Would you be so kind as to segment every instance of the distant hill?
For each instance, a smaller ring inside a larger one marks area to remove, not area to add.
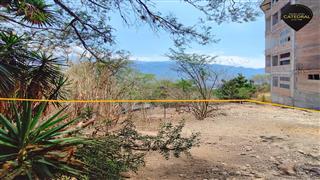
[[[138,70],[143,73],[152,74],[157,75],[155,76],[159,79],[163,79],[174,80],[180,79],[179,75],[174,71],[175,63],[176,62],[170,61],[155,61],[151,62],[141,61],[131,61],[133,62],[132,67]],[[216,71],[221,72],[222,76],[221,78],[224,79],[229,79],[235,76],[240,73],[244,75],[245,77],[250,78],[258,74],[263,74],[265,73],[264,68],[249,68],[232,66],[216,64],[211,64],[212,68]]]

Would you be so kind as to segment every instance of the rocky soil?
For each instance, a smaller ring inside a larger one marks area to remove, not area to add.
[[[137,112],[135,116],[137,126],[141,132],[154,133],[161,122],[169,121],[176,123],[183,119],[187,120],[184,133],[187,135],[193,132],[201,132],[201,145],[191,150],[191,157],[185,156],[178,158],[173,157],[167,160],[157,153],[149,153],[146,159],[146,166],[142,168],[136,174],[132,173],[130,179],[147,179],[151,180],[156,179],[198,179],[202,180],[217,179],[320,179],[320,113],[274,107],[247,103],[248,104],[233,104],[221,104],[219,109],[214,116],[201,121],[195,120],[193,116],[188,112],[180,113],[176,112],[174,108],[167,109],[167,114],[164,120],[163,109],[159,108],[148,109],[145,114]]]

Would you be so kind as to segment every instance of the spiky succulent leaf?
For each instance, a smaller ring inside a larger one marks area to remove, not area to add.
[[[74,119],[64,124],[59,125],[50,129],[50,130],[43,132],[45,133],[40,134],[38,138],[35,139],[35,142],[40,142],[48,139],[53,137],[55,134],[56,133],[63,129],[69,125],[73,123],[79,119]]]
[[[17,136],[17,128],[5,117],[1,114],[0,115],[0,124],[2,124],[8,131],[10,133],[16,136]]]
[[[51,122],[55,120],[56,121],[57,121],[56,118],[68,107],[65,107],[63,108],[55,114],[46,120],[34,130],[36,130],[36,132],[45,130],[46,129],[52,125],[52,124],[56,124],[58,122],[50,124]]]
[[[86,143],[86,139],[79,137],[65,136],[73,130],[68,129],[69,125],[77,121],[79,119],[67,120],[68,115],[60,116],[65,109],[61,110],[44,121],[41,120],[46,104],[43,103],[35,107],[29,102],[24,102],[22,106],[22,110],[18,110],[18,107],[13,106],[11,112],[13,112],[12,121],[8,120],[4,115],[0,114],[0,166],[8,168],[0,169],[0,179],[13,179],[18,176],[22,176],[28,179],[46,179],[53,176],[54,172],[62,172],[77,175],[81,175],[81,163],[71,158],[72,154],[69,153],[70,148],[72,149],[77,145]]]
[[[9,11],[14,13],[18,16],[21,16],[23,21],[27,22],[34,25],[34,24],[40,26],[47,26],[47,25],[51,26],[54,22],[55,20],[53,12],[49,9],[51,5],[48,5],[46,1],[42,0],[18,0],[20,1],[16,1],[16,3],[10,3],[12,4],[8,8]]]
[[[33,129],[39,121],[39,119],[41,116],[43,112],[47,106],[47,103],[44,103],[40,104],[38,108],[39,108],[36,114],[33,118],[31,123],[31,127],[29,128]]]
[[[20,120],[21,122],[21,126],[20,141],[20,145],[21,147],[24,146],[25,143],[28,143],[27,140],[30,129],[30,127],[32,120],[32,112],[31,103],[27,102],[24,102],[23,104],[24,106],[22,116]]]

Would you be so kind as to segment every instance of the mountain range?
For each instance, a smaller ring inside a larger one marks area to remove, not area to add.
[[[174,61],[140,61],[134,60],[136,61],[132,61],[132,67],[143,73],[149,74],[153,74],[155,75],[157,79],[161,79],[176,80],[180,79],[179,75],[174,69],[176,65]],[[217,64],[210,64],[211,68],[216,72],[219,72],[220,75],[221,73],[222,79],[229,79],[237,75],[237,74],[241,74],[250,79],[251,78],[255,75],[259,74],[263,74],[265,73],[264,68],[252,68],[233,66]]]

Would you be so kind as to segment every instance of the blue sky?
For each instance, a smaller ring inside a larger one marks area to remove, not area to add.
[[[213,25],[213,32],[216,37],[217,38],[221,39],[219,43],[214,43],[204,46],[194,44],[186,51],[219,56],[216,63],[238,66],[260,68],[264,66],[264,19],[262,15],[255,20],[257,21],[246,23],[226,23],[219,25]],[[116,30],[114,34],[116,37],[116,48],[119,49],[128,50],[131,54],[133,60],[152,61],[161,61],[168,60],[164,55],[173,44],[172,41],[166,33],[162,32],[153,32],[147,25],[139,24],[130,28],[122,22],[119,17],[113,17],[111,22]],[[193,22],[198,12],[189,6],[183,5],[178,1],[172,0],[163,0],[156,3],[157,8],[164,12],[171,12],[179,18],[181,22],[188,24]]]

